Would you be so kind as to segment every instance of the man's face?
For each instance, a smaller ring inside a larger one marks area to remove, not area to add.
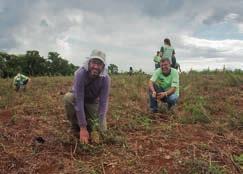
[[[170,62],[166,60],[166,61],[161,62],[160,65],[160,66],[162,70],[163,74],[169,74],[170,72],[171,67],[170,66]]]
[[[102,71],[104,67],[104,63],[99,59],[93,58],[95,59],[91,59],[89,63],[89,71],[91,76],[94,77],[99,76],[99,75]]]

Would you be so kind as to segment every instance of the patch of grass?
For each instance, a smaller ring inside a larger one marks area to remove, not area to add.
[[[236,163],[239,164],[241,169],[243,169],[243,154],[238,155],[240,156],[234,155],[233,154],[233,158]]]
[[[103,152],[103,145],[95,145],[85,144],[81,144],[79,141],[77,147],[76,153],[77,151],[77,154],[90,155],[95,155],[99,154]]]
[[[86,164],[82,161],[76,161],[75,163],[75,167],[76,167],[79,173],[95,174],[100,174],[101,172],[102,171],[97,171],[99,170],[93,168],[93,167]]]
[[[243,116],[241,115],[237,116],[234,116],[229,118],[228,121],[228,125],[231,130],[236,129],[243,129]]]
[[[103,143],[104,142],[105,144],[109,144],[118,145],[126,147],[127,145],[126,138],[122,136],[118,135],[117,135],[111,131],[108,131],[102,134]]]
[[[206,108],[206,102],[204,98],[205,97],[199,96],[194,96],[193,100],[187,101],[184,104],[184,108],[186,112],[186,115],[185,115],[180,118],[180,122],[184,124],[188,124],[203,123],[210,123],[211,121],[210,115]]]
[[[16,114],[15,116],[14,114],[11,118],[10,122],[12,123],[10,124],[14,124],[12,125],[16,124],[17,118]]]
[[[201,144],[198,144],[199,149],[204,150],[209,150],[209,148],[208,144],[203,143],[199,143]]]
[[[4,109],[7,106],[11,105],[11,103],[13,99],[14,94],[15,92],[11,85],[12,83],[11,79],[1,79],[0,77],[0,85],[1,83],[0,88],[0,109]]]
[[[161,168],[160,174],[168,174],[168,173],[167,169],[163,168],[162,170]]]
[[[185,164],[186,170],[182,172],[184,173],[182,174],[226,174],[226,172],[221,167],[216,164],[211,164],[211,165],[207,162],[200,160],[196,159],[194,160],[190,160],[185,162]]]
[[[137,116],[136,119],[137,124],[138,124],[145,128],[145,129],[149,129],[152,123],[152,120],[147,116]]]
[[[241,79],[239,75],[229,72],[227,72],[226,74],[225,72],[225,77],[224,79],[226,84],[232,87],[237,87],[241,85],[242,83],[243,85],[243,80]]]

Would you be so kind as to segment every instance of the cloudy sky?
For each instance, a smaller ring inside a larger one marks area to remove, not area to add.
[[[102,50],[106,53],[108,63],[117,64],[120,70],[127,71],[131,65],[135,69],[141,69],[147,72],[152,72],[154,67],[153,60],[156,51],[159,50],[164,38],[170,38],[173,47],[175,48],[177,60],[181,65],[182,69],[186,71],[191,69],[200,70],[208,68],[212,69],[217,68],[221,68],[225,65],[228,69],[239,68],[243,69],[243,0],[164,0],[57,0],[0,0],[0,51],[16,54],[22,54],[29,50],[39,50],[41,55],[46,57],[49,51],[56,51],[64,58],[77,65],[81,65],[85,57],[89,56],[92,49],[96,48]]]

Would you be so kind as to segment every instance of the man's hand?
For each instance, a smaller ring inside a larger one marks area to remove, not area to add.
[[[80,128],[80,139],[81,143],[88,144],[89,137],[89,133],[86,128]]]
[[[165,97],[167,97],[167,93],[165,92],[161,92],[157,94],[157,100],[160,100],[164,98]]]
[[[152,92],[152,97],[156,98],[156,92],[154,92],[156,91]]]

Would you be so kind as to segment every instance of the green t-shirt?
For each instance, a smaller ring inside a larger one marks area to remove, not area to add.
[[[156,55],[156,57],[155,55],[153,61],[156,63],[160,63],[161,57]]]
[[[28,77],[22,74],[18,73],[14,78],[14,84],[18,84],[23,85],[24,81],[25,81],[29,78]]]
[[[172,63],[172,56],[175,52],[174,48],[170,46],[166,45],[165,44],[163,48],[163,45],[160,50],[163,54],[162,53],[162,58],[166,59],[164,58],[166,58],[170,60]]]
[[[151,81],[156,83],[159,87],[161,87],[167,91],[168,89],[172,87],[176,87],[176,92],[175,92],[179,97],[179,74],[177,70],[173,68],[171,68],[171,71],[169,75],[167,76],[165,76],[162,72],[161,68],[157,68],[150,79]]]

